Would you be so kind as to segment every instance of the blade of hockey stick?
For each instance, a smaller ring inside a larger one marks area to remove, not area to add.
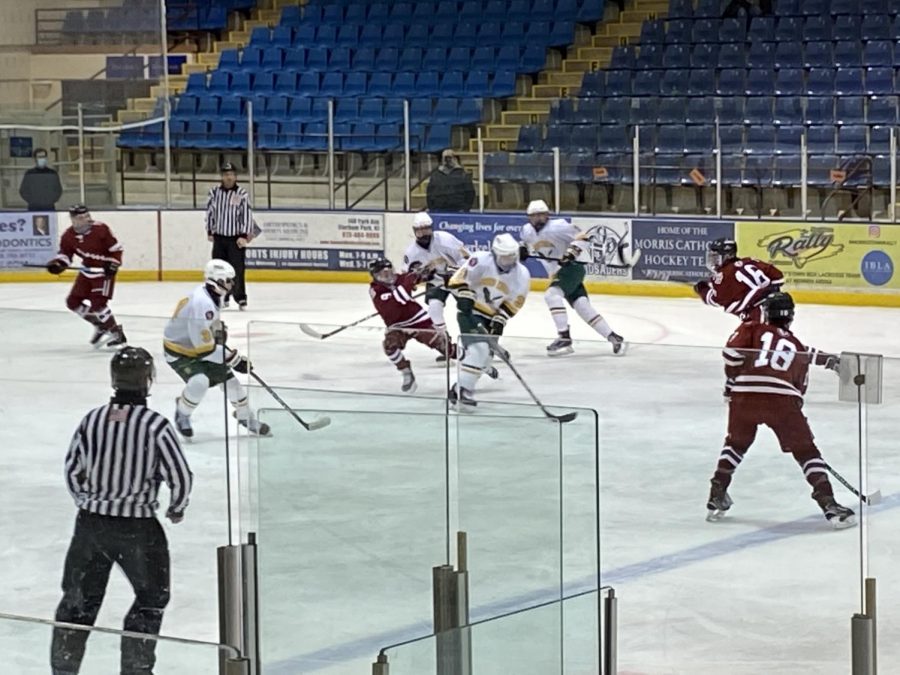
[[[308,431],[314,431],[328,426],[331,422],[330,418],[324,417],[308,422],[304,421],[278,394],[274,389],[270,386],[254,371],[250,369],[250,376],[254,379],[298,422]]]
[[[311,327],[307,324],[301,323],[299,326],[302,332],[316,339],[324,339],[326,336],[316,331]]]
[[[331,424],[331,418],[326,416],[312,421],[308,423],[308,430],[312,431],[320,429],[325,427]]]
[[[558,420],[563,423],[571,422],[577,418],[578,413],[573,411],[562,415],[554,415],[545,410],[545,413],[550,417]]]

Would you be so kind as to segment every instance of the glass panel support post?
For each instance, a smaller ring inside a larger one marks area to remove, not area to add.
[[[335,147],[334,124],[334,99],[329,97],[327,107],[327,155],[328,177],[329,194],[328,198],[329,210],[335,210]]]
[[[237,670],[228,670],[239,666],[228,663],[230,659],[223,655],[220,659],[220,674],[260,675],[259,646],[257,552],[255,533],[248,533],[248,544],[222,546],[217,549],[219,616],[219,638],[221,643],[236,648],[242,657],[236,661],[246,661],[246,665]]]
[[[801,185],[800,188],[801,212],[803,221],[807,219],[809,215],[808,200],[808,157],[807,134],[805,128],[801,134],[800,163],[801,161],[800,172],[800,180]]]
[[[553,158],[553,170],[554,192],[554,208],[557,213],[561,213],[561,178],[560,155],[560,148],[555,146],[552,148]]]
[[[633,145],[632,149],[633,157],[633,212],[635,216],[640,215],[640,127],[635,125],[634,130]]]
[[[485,205],[485,179],[484,146],[482,134],[482,129],[479,125],[477,129],[477,148],[479,173],[478,182],[478,196],[479,212],[483,214]]]
[[[255,149],[253,132],[254,118],[254,112],[252,100],[248,100],[246,109],[247,111],[247,143],[248,153],[247,157],[248,179],[248,192],[251,205],[255,204]]]
[[[861,614],[855,614],[851,621],[851,647],[852,675],[876,675],[874,656],[874,619]]]
[[[472,675],[472,662],[471,641],[469,631],[468,573],[465,568],[467,563],[467,543],[465,533],[459,531],[457,539],[457,556],[459,569],[455,570],[452,565],[441,565],[433,568],[433,615],[436,644],[436,675]]]
[[[617,671],[617,599],[614,589],[609,588],[603,599],[603,621],[602,650],[602,660],[601,669],[602,675],[616,675]]]

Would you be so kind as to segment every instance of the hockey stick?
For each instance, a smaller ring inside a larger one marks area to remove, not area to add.
[[[312,431],[326,427],[331,423],[331,419],[326,416],[315,420],[311,422],[306,422],[292,409],[288,405],[266,382],[251,369],[249,374],[254,379],[286,410],[307,430]]]
[[[593,264],[593,262],[582,261],[575,259],[569,260],[547,256],[536,252],[528,255],[531,257],[560,264],[567,263],[565,262],[580,264],[582,265]],[[640,252],[637,252],[631,264],[625,264],[601,263],[606,267],[617,269],[631,269],[640,257]]]
[[[499,357],[512,372],[528,393],[534,402],[548,418],[557,420],[561,423],[565,423],[573,421],[577,416],[578,412],[571,412],[560,415],[556,415],[550,412],[542,403],[531,388],[512,363],[508,352],[495,344],[496,348],[492,350],[495,355]],[[496,339],[492,341],[496,343]]]
[[[864,495],[832,468],[828,463],[824,463],[826,470],[839,482],[847,489],[857,497],[870,506],[878,504],[881,500],[882,496],[880,490],[877,490],[869,495]]]
[[[301,331],[313,338],[323,340],[341,332],[349,328],[360,324],[368,320],[379,316],[379,312],[375,312],[360,319],[324,334],[320,333],[314,329],[308,324],[302,323],[299,326]],[[424,296],[427,290],[410,296],[414,299]]]
[[[44,264],[25,263],[21,266],[26,268],[47,269],[47,265]],[[74,271],[78,272],[86,270],[84,267],[76,266],[69,266],[62,271]]]

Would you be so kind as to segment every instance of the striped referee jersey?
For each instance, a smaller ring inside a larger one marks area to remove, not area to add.
[[[229,237],[247,237],[252,233],[253,223],[249,195],[243,187],[235,185],[231,190],[220,185],[210,188],[207,205],[207,234]]]
[[[67,486],[79,509],[100,515],[137,518],[152,518],[159,505],[157,495],[160,483],[165,481],[171,492],[168,514],[181,514],[188,506],[192,483],[192,475],[173,427],[165,417],[143,405],[123,404],[113,402],[88,412],[74,433],[65,463]]]

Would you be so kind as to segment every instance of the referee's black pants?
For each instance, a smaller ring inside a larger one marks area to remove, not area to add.
[[[103,600],[112,566],[118,564],[134,589],[135,600],[124,621],[123,630],[154,635],[159,633],[164,609],[169,601],[170,565],[168,546],[164,531],[156,518],[126,518],[105,516],[79,511],[72,540],[66,558],[62,584],[63,596],[55,615],[56,621],[90,626],[94,624]],[[89,631],[57,628],[52,632],[51,665],[53,675],[78,675]],[[147,675],[153,673],[156,641],[122,637],[121,643],[121,675]]]
[[[225,297],[226,302],[233,295],[234,299],[240,304],[246,303],[247,299],[245,281],[245,267],[246,251],[238,246],[237,241],[239,237],[231,237],[214,234],[212,252],[212,257],[226,261],[234,267],[236,275],[234,289]]]

